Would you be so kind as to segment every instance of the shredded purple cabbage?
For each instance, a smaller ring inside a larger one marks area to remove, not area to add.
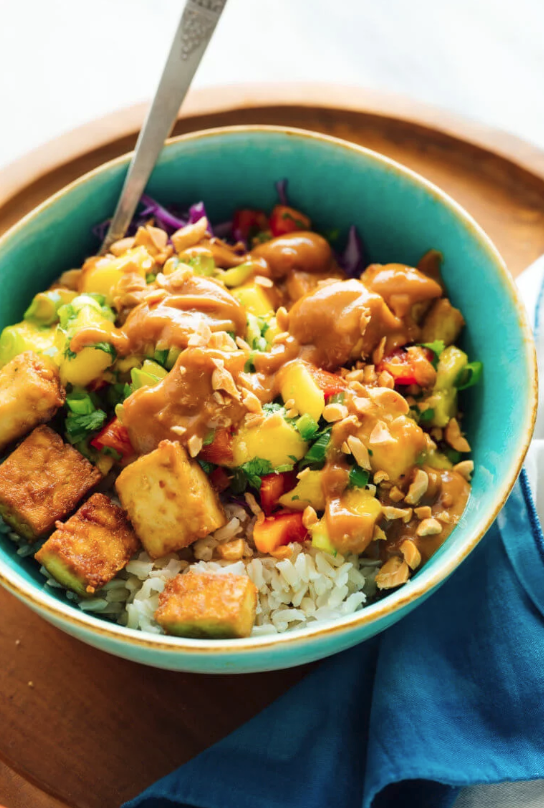
[[[224,222],[214,226],[214,234],[219,238],[224,239],[228,239],[232,234],[233,221],[231,219],[230,221]]]
[[[240,506],[251,516],[253,515],[251,509],[246,501],[244,497],[232,494],[227,494],[226,498],[229,503],[236,504]]]
[[[153,217],[157,226],[160,227],[170,234],[183,227],[188,223],[186,219],[181,219],[166,208],[162,206],[155,200],[149,196],[144,194],[141,198],[140,203],[144,205],[144,210],[138,214],[138,221],[145,220]]]
[[[362,240],[355,225],[352,225],[349,230],[346,246],[342,254],[338,256],[338,263],[349,277],[358,277],[363,271],[365,267],[365,259],[364,248]]]
[[[287,206],[289,205],[287,194],[288,182],[287,178],[285,178],[276,182],[275,185],[277,192],[278,197],[280,204]]]

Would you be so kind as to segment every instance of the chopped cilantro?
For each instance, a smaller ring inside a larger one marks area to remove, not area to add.
[[[282,404],[275,402],[271,402],[269,403],[265,403],[262,408],[264,413],[271,414],[277,412],[285,412],[285,409]]]
[[[216,430],[210,429],[206,435],[203,440],[203,446],[205,446],[209,445],[213,442],[215,435],[215,431]]]
[[[456,386],[458,390],[464,390],[474,386],[480,381],[483,371],[483,362],[476,361],[467,364],[460,372],[456,380],[455,386]]]
[[[214,469],[214,465],[211,463],[203,460],[197,459],[197,461],[205,473],[209,475]]]
[[[295,465],[298,461],[298,458],[295,456],[291,455],[287,456],[292,460]]]
[[[114,460],[119,461],[122,459],[122,455],[113,448],[108,446],[104,446],[101,450],[102,455],[110,456],[114,458]]]
[[[253,359],[254,359],[253,354],[250,354],[249,358],[246,361],[244,367],[244,372],[249,373],[255,373],[256,371]]]
[[[424,343],[420,346],[433,352],[433,358],[431,362],[434,368],[436,369],[438,364],[438,359],[441,354],[445,349],[445,343],[441,340],[436,340],[430,343]]]
[[[363,469],[356,464],[349,470],[349,485],[353,487],[358,487],[363,488],[368,484],[369,476],[369,472]]]
[[[65,421],[66,435],[69,442],[73,444],[77,443],[85,439],[89,433],[99,430],[103,425],[106,419],[106,413],[99,409],[87,414],[81,414],[69,413]]]
[[[104,352],[108,354],[115,360],[117,356],[116,350],[112,344],[107,342],[99,342],[88,346]]]
[[[271,473],[275,470],[274,469],[270,461],[266,459],[256,457],[239,467],[245,476],[248,484],[252,487],[259,490],[261,486],[261,477]]]
[[[330,441],[332,427],[327,427],[321,432],[304,457],[301,462],[301,467],[312,466],[320,467],[324,464],[326,453],[326,451]]]
[[[296,501],[300,500],[300,497],[297,495],[291,497],[291,501]]]
[[[450,462],[454,465],[460,462],[462,458],[462,454],[455,450],[450,447],[446,447],[444,450],[444,453]]]
[[[114,409],[117,404],[122,404],[127,397],[131,395],[133,391],[131,385],[124,383],[114,383],[116,384],[109,385],[107,391],[107,401]]]
[[[145,281],[146,279],[146,284],[149,284],[155,281],[156,279],[156,274],[152,273],[147,273],[146,276]]]
[[[419,423],[429,423],[434,417],[434,408],[428,408],[420,412],[419,417]]]
[[[65,348],[64,353],[64,357],[68,359],[73,359],[77,357],[77,353],[71,350],[69,346],[69,345]]]
[[[306,229],[306,223],[299,219],[295,218],[290,212],[286,211],[282,214],[281,218],[285,220],[290,220],[294,222],[298,228],[303,230]]]

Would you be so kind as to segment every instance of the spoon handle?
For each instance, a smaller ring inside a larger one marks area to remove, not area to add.
[[[135,149],[115,212],[101,248],[101,254],[105,253],[111,244],[124,236],[136,209],[137,205],[166,140],[172,129],[183,101],[196,71],[205,52],[227,0],[187,0],[156,92],[137,141]]]

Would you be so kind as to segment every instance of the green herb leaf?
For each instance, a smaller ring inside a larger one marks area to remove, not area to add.
[[[434,408],[428,408],[419,412],[419,423],[427,423],[431,421],[434,417]]]
[[[146,279],[146,284],[149,284],[155,281],[156,279],[156,274],[152,273],[147,273],[146,276],[145,281]]]
[[[431,350],[438,358],[445,349],[445,343],[441,340],[436,340],[430,343],[422,343],[420,346]]]
[[[483,362],[476,361],[467,364],[461,371],[458,376],[455,385],[458,390],[464,390],[474,386],[480,381],[483,371]]]
[[[301,467],[312,466],[320,467],[324,464],[326,453],[330,440],[332,427],[327,427],[321,432],[300,463]]]
[[[115,450],[114,448],[106,446],[104,446],[101,450],[101,454],[104,455],[110,456],[114,458],[114,460],[119,461],[122,459],[122,455]]]
[[[197,459],[197,461],[205,473],[208,475],[214,470],[214,464],[211,463],[203,460]]]
[[[368,484],[369,476],[369,472],[363,469],[359,465],[355,465],[350,469],[349,476],[349,485],[353,487],[358,487],[363,488]]]
[[[248,484],[255,489],[260,490],[261,484],[261,477],[272,473],[274,469],[270,461],[262,458],[256,457],[240,466],[239,469],[244,474]]]
[[[461,453],[457,451],[450,447],[446,447],[443,451],[446,456],[450,461],[454,466],[461,461],[462,457]]]
[[[249,358],[246,361],[244,367],[244,372],[249,373],[255,373],[255,367],[253,359],[253,354],[250,354]]]
[[[215,430],[211,428],[206,435],[203,440],[203,446],[205,446],[210,445],[213,441],[215,437]]]
[[[88,346],[86,346],[102,351],[111,356],[113,361],[117,358],[117,351],[111,343],[105,342],[100,342]]]
[[[104,411],[99,409],[87,414],[79,414],[69,413],[65,423],[67,441],[74,444],[83,440],[91,433],[99,430],[103,425],[107,417]]]
[[[64,351],[64,357],[71,360],[77,357],[77,353],[71,350],[68,344]]]

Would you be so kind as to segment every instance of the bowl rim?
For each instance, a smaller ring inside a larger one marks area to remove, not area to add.
[[[516,313],[525,348],[524,357],[528,370],[529,392],[524,413],[522,439],[497,490],[496,505],[479,518],[475,530],[463,541],[450,558],[443,559],[432,569],[423,568],[417,577],[383,599],[349,615],[288,632],[233,640],[201,640],[154,634],[110,623],[91,613],[79,610],[68,601],[59,601],[51,594],[26,581],[19,572],[0,559],[0,584],[32,608],[68,630],[97,635],[116,644],[123,643],[145,649],[191,657],[218,655],[248,657],[256,652],[283,648],[287,653],[303,645],[308,646],[329,636],[341,637],[393,615],[429,594],[454,571],[478,544],[502,508],[517,479],[531,440],[536,418],[538,394],[536,352],[527,314],[513,279],[496,247],[482,228],[463,207],[437,186],[411,169],[371,149],[334,137],[294,127],[259,124],[217,127],[177,136],[167,140],[162,155],[174,144],[245,134],[277,135],[320,142],[337,149],[353,152],[407,179],[452,212],[465,230],[469,230],[485,250],[488,259],[493,265]],[[78,187],[120,165],[128,164],[134,152],[128,152],[98,166],[62,188],[24,216],[0,237],[0,250],[39,214]]]

